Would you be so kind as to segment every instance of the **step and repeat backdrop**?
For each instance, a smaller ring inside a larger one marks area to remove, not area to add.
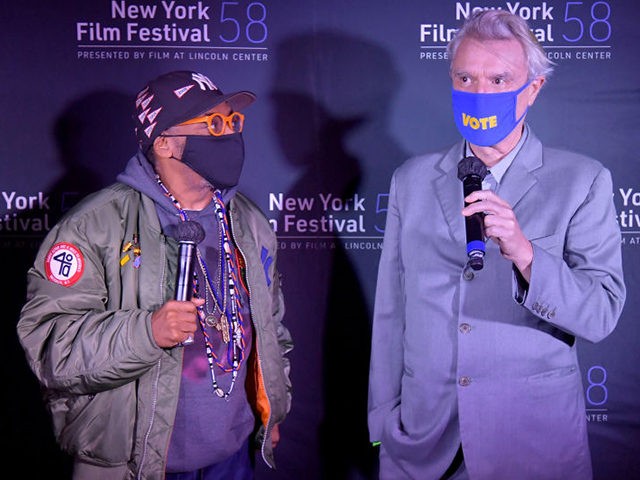
[[[640,66],[638,57],[640,9],[633,0],[538,1],[316,0],[101,0],[83,1],[10,0],[2,5],[0,117],[0,251],[6,267],[2,290],[4,343],[2,364],[4,384],[2,427],[5,460],[29,470],[31,478],[66,478],[70,462],[57,448],[37,384],[17,340],[15,326],[25,295],[25,274],[44,235],[64,213],[84,195],[110,183],[136,150],[131,116],[134,96],[147,80],[172,69],[190,69],[206,74],[224,91],[252,89],[259,99],[245,111],[246,161],[240,188],[264,209],[278,237],[287,309],[285,320],[297,344],[291,354],[294,401],[277,450],[278,470],[258,469],[259,479],[374,479],[376,459],[368,440],[366,421],[367,380],[372,309],[377,265],[382,245],[389,182],[394,168],[412,155],[443,148],[459,139],[452,117],[446,44],[465,18],[476,9],[497,8],[513,11],[527,20],[556,68],[527,119],[545,145],[575,150],[601,160],[612,172],[629,299],[616,331],[602,343],[579,345],[596,479],[640,478],[640,207],[640,136],[637,129],[640,112]]]

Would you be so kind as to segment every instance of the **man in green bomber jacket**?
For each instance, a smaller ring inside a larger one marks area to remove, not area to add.
[[[48,233],[28,274],[28,294],[16,329],[31,368],[42,384],[59,446],[74,457],[74,479],[251,479],[254,475],[254,451],[274,469],[273,449],[279,438],[279,427],[292,405],[287,354],[294,346],[282,319],[285,311],[276,261],[277,240],[266,218],[256,205],[236,190],[244,160],[243,109],[256,99],[248,90],[225,95],[205,74],[176,70],[149,81],[136,98],[134,119],[140,148],[113,185],[90,195],[76,206]]]

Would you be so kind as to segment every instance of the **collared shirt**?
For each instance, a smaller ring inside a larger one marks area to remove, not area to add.
[[[498,186],[506,172],[519,152],[522,146],[525,142],[529,134],[529,128],[527,124],[524,125],[523,133],[519,141],[513,149],[502,159],[490,169],[490,173],[493,177]],[[465,142],[465,156],[474,155],[467,141]],[[483,189],[492,189],[490,183],[483,181]]]

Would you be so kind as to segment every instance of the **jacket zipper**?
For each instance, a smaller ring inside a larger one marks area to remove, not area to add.
[[[161,370],[161,359],[157,363],[157,373],[153,385],[153,392],[152,409],[149,423],[149,427],[145,433],[143,445],[143,449],[137,474],[137,478],[140,479],[142,478],[142,474],[143,466],[146,460],[148,440],[150,434],[153,426],[158,396],[158,386],[159,378]]]
[[[146,460],[148,445],[148,440],[153,427],[158,398],[158,386],[161,369],[162,358],[157,363],[157,373],[153,383],[152,391],[151,414],[149,418],[149,426],[144,436],[143,449],[141,454],[140,461],[136,477],[139,480],[142,478],[143,467]],[[166,268],[166,253],[165,244],[162,240],[160,243],[161,257],[161,262],[162,268],[160,286],[160,294],[161,304],[164,299],[164,284],[163,279],[165,278]]]

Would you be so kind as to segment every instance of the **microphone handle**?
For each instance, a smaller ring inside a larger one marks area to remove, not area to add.
[[[187,301],[191,299],[193,291],[193,287],[192,282],[194,270],[194,261],[195,244],[191,242],[180,242],[179,249],[178,268],[177,273],[175,293],[175,299],[181,301]]]
[[[175,300],[183,301],[187,301],[192,298],[193,288],[194,261],[195,247],[195,243],[191,242],[181,241],[179,245],[179,254],[175,294]],[[191,345],[194,341],[193,336],[190,336],[181,343],[181,345]]]
[[[469,175],[463,179],[463,185],[464,197],[466,197],[475,191],[482,190],[482,181],[479,176],[473,175]],[[467,204],[469,203],[464,202]]]
[[[467,243],[467,252],[469,259],[469,264],[473,270],[479,270],[483,268],[483,259],[485,251],[484,235],[484,215],[480,212],[465,218],[465,224]],[[473,175],[469,175],[463,181],[464,198],[473,192],[483,189],[480,177]],[[469,202],[465,202],[466,207]]]

